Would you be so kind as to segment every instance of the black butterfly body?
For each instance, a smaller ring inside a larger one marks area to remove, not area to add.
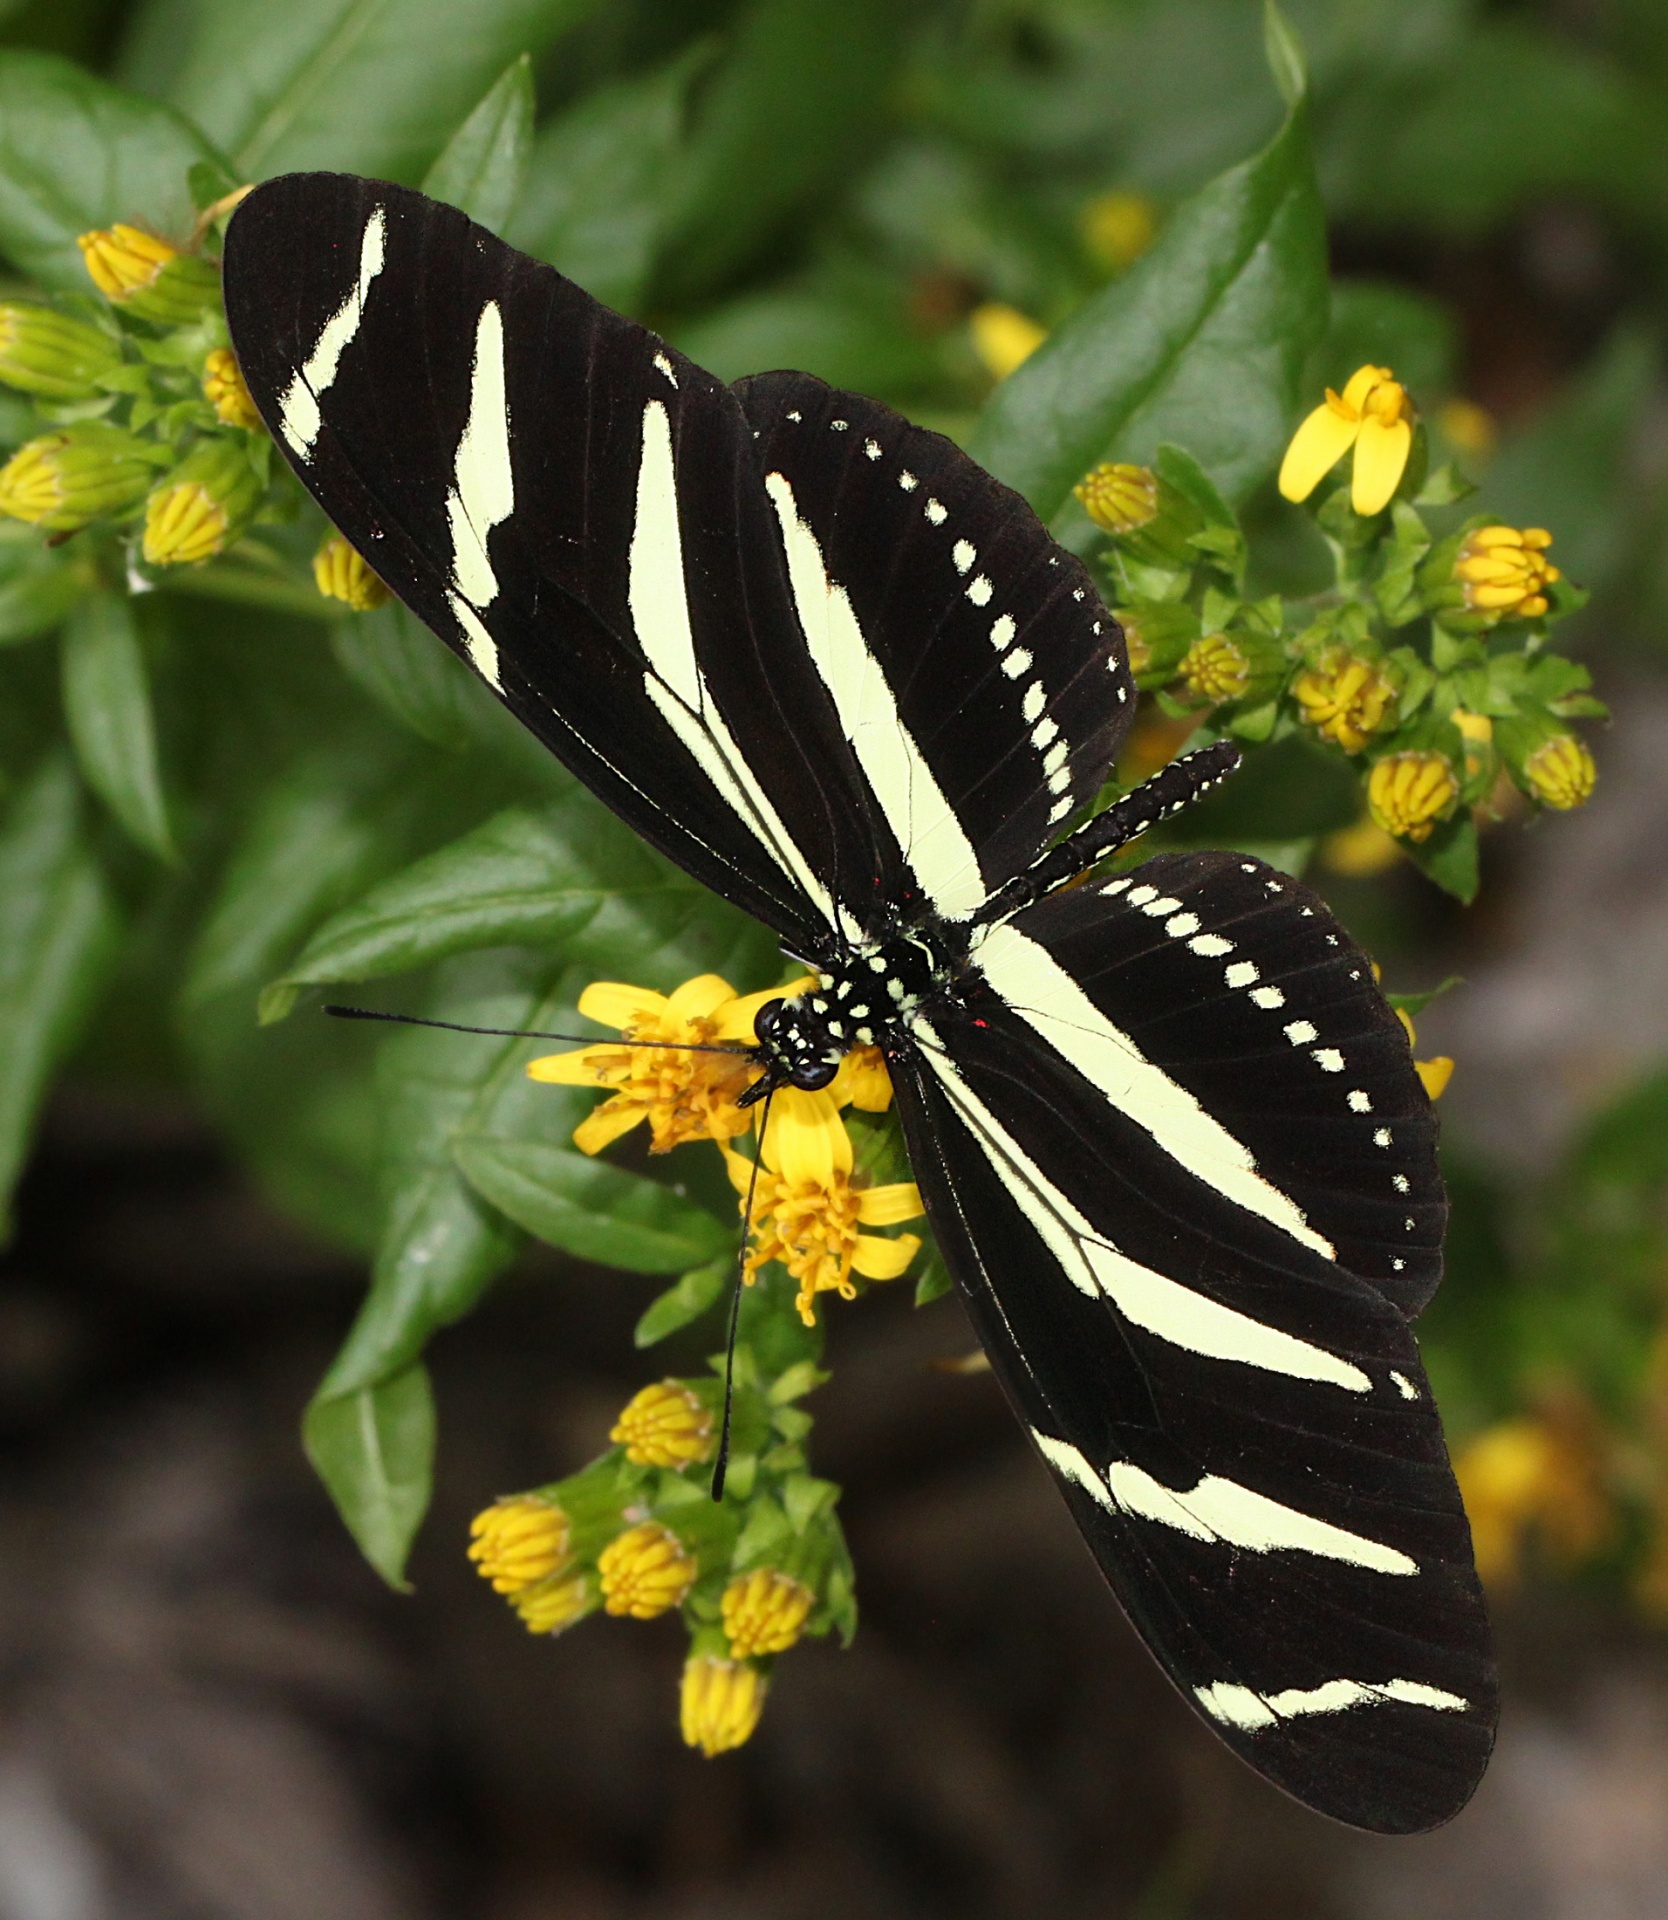
[[[233,217],[224,261],[227,310],[244,375],[275,439],[328,515],[377,571],[572,771],[675,862],[767,923],[820,980],[760,1032],[767,1077],[814,1086],[851,1045],[882,1045],[931,1224],[999,1376],[1126,1610],[1190,1703],[1252,1765],[1317,1809],[1379,1831],[1419,1831],[1465,1804],[1491,1748],[1496,1680],[1466,1522],[1409,1322],[1436,1287],[1446,1213],[1430,1106],[1367,960],[1312,892],[1258,861],[1235,854],[1165,855],[1113,880],[1057,890],[1089,861],[1043,851],[1102,788],[1135,702],[1122,638],[1081,564],[1055,544],[1024,502],[937,435],[803,374],[771,373],[728,387],[555,273],[413,191],[343,176],[301,174],[262,186]],[[1222,757],[1160,779],[1133,829],[1221,770]]]

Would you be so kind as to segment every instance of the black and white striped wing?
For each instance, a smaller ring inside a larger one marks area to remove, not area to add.
[[[1430,1112],[1401,1031],[1373,988],[1364,960],[1313,895],[1255,861],[1206,854],[1155,859],[1124,880],[1052,896],[977,948],[964,1008],[920,1020],[892,1065],[914,1165],[938,1237],[995,1366],[1131,1619],[1196,1710],[1253,1765],[1315,1808],[1384,1831],[1419,1831],[1457,1812],[1480,1778],[1492,1741],[1496,1686],[1467,1525],[1407,1316],[1433,1283],[1443,1207]]]
[[[267,182],[237,211],[228,233],[224,271],[228,320],[246,381],[276,440],[326,513],[401,598],[486,679],[519,719],[623,817],[680,864],[806,950],[856,929],[851,909],[906,884],[884,839],[872,830],[868,796],[828,694],[800,639],[774,512],[756,473],[752,429],[731,391],[655,338],[447,207],[403,188],[317,173]]]

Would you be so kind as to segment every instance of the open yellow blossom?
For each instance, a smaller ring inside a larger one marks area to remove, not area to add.
[[[567,1516],[559,1505],[534,1494],[502,1498],[473,1518],[468,1556],[497,1593],[509,1596],[540,1583],[559,1570],[567,1558],[570,1528]]]
[[[1325,401],[1303,421],[1289,445],[1279,474],[1279,492],[1290,501],[1304,501],[1347,451],[1354,447],[1351,504],[1357,515],[1375,515],[1389,503],[1406,467],[1412,443],[1410,404],[1402,386],[1394,380],[1391,369],[1368,364],[1355,371],[1341,395],[1327,388]]]
[[[1108,462],[1095,466],[1072,491],[1091,520],[1103,530],[1114,535],[1132,532],[1150,524],[1157,516],[1159,505],[1159,483],[1155,471],[1141,465]]]
[[[799,1284],[797,1307],[804,1324],[814,1324],[814,1297],[820,1292],[835,1291],[848,1300],[856,1295],[853,1273],[875,1280],[897,1279],[907,1268],[921,1244],[917,1235],[887,1237],[862,1233],[859,1227],[891,1225],[920,1216],[924,1205],[913,1181],[863,1189],[852,1187],[853,1149],[832,1095],[786,1088],[775,1095],[757,1167],[746,1277],[750,1284],[760,1266],[779,1260]],[[755,1176],[755,1163],[725,1147],[726,1164],[742,1203]]]
[[[1368,804],[1372,819],[1388,833],[1418,843],[1428,839],[1439,820],[1447,815],[1458,796],[1459,784],[1448,756],[1435,751],[1411,750],[1386,757],[1373,765],[1368,783]]]
[[[798,1641],[816,1597],[806,1585],[785,1573],[767,1568],[757,1568],[730,1581],[721,1598],[722,1619],[732,1654],[737,1658],[773,1655],[787,1650]]]
[[[1211,633],[1203,636],[1190,647],[1180,664],[1180,675],[1189,693],[1196,699],[1216,704],[1232,700],[1245,693],[1250,681],[1250,662],[1246,650],[1226,633]]]
[[[685,1664],[681,1688],[681,1733],[686,1744],[709,1758],[744,1745],[757,1727],[767,1688],[766,1676],[750,1662],[725,1659],[711,1654],[696,1654]]]
[[[974,309],[969,322],[974,351],[989,373],[997,380],[1003,380],[1028,358],[1047,337],[1047,330],[1020,310],[1004,303],[987,302]]]
[[[1397,696],[1396,684],[1378,664],[1350,653],[1346,646],[1327,648],[1314,663],[1297,678],[1292,689],[1304,721],[1348,753],[1358,753],[1383,722]]]
[[[322,596],[339,599],[356,612],[374,611],[390,598],[389,590],[354,547],[342,535],[334,534],[322,541],[313,558],[314,579]]]
[[[597,1565],[605,1608],[609,1614],[647,1620],[680,1605],[697,1577],[698,1563],[673,1531],[655,1522],[644,1522],[620,1534],[601,1551]]]
[[[245,383],[235,356],[229,348],[217,347],[208,352],[204,362],[203,391],[222,424],[254,431],[262,430],[263,422]]]
[[[1613,1514],[1590,1438],[1575,1424],[1522,1416],[1501,1422],[1483,1431],[1455,1456],[1454,1466],[1471,1525],[1477,1570],[1484,1582],[1503,1587],[1516,1576],[1525,1537],[1534,1530],[1557,1557],[1568,1563],[1584,1559],[1604,1543],[1613,1526]]]
[[[685,981],[670,997],[628,983],[598,982],[586,988],[577,1009],[585,1017],[619,1029],[624,1040],[667,1043],[623,1047],[604,1042],[530,1061],[527,1075],[540,1082],[607,1088],[612,1095],[574,1130],[575,1145],[593,1155],[646,1119],[651,1129],[651,1151],[661,1153],[687,1140],[730,1139],[751,1127],[752,1115],[735,1103],[760,1072],[746,1051],[755,1043],[754,1021],[760,1008],[773,999],[791,997],[811,985],[809,979],[739,997],[722,977],[708,973]],[[692,1046],[734,1046],[735,1052],[694,1052]]]
[[[1568,810],[1582,805],[1591,797],[1596,781],[1596,766],[1591,752],[1581,740],[1569,733],[1558,733],[1546,740],[1529,754],[1524,764],[1524,777],[1530,791],[1542,804],[1557,810]]]
[[[1546,613],[1550,605],[1544,589],[1562,578],[1561,571],[1546,559],[1546,550],[1552,543],[1552,535],[1546,529],[1492,525],[1474,530],[1462,543],[1454,565],[1454,578],[1463,588],[1466,608],[1500,619],[1530,619]]]
[[[626,1458],[635,1465],[677,1469],[708,1458],[712,1447],[712,1412],[696,1393],[676,1380],[666,1380],[641,1389],[626,1405],[610,1433],[610,1440],[625,1447]]]

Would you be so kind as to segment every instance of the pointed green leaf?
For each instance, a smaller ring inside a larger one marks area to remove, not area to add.
[[[10,1229],[5,1209],[27,1150],[33,1118],[54,1067],[72,1044],[115,956],[116,918],[100,869],[83,841],[79,789],[67,759],[55,754],[13,798],[0,821],[0,1070],[0,1238]]]
[[[341,670],[390,715],[429,743],[460,753],[474,742],[480,731],[480,713],[494,704],[477,677],[398,601],[391,601],[379,610],[338,622],[332,630],[332,647]]]
[[[1279,92],[1288,108],[1294,106],[1306,93],[1308,82],[1307,65],[1301,41],[1275,0],[1264,0],[1264,38],[1265,56]]]
[[[709,1311],[722,1294],[726,1281],[734,1276],[737,1263],[733,1258],[713,1262],[683,1275],[675,1285],[658,1296],[639,1320],[634,1331],[634,1344],[641,1349],[656,1344]]]
[[[86,781],[108,806],[137,845],[165,861],[175,857],[160,776],[148,678],[132,601],[124,595],[100,591],[81,600],[66,626],[62,646],[63,699],[68,728]]]
[[[116,87],[53,55],[17,50],[0,50],[0,249],[15,265],[51,289],[86,293],[91,287],[76,242],[78,234],[119,221],[139,222],[181,243],[189,237],[195,215],[186,184],[189,168],[208,163],[231,186],[226,164],[196,129],[170,108]]]
[[[644,1273],[680,1272],[720,1256],[735,1237],[733,1230],[656,1182],[612,1166],[574,1150],[545,1141],[465,1134],[459,1137],[453,1151],[458,1165],[475,1190],[528,1232],[577,1258]]]
[[[391,1587],[406,1589],[404,1571],[410,1546],[430,1499],[435,1441],[435,1413],[426,1370],[417,1363],[372,1387],[338,1398],[314,1400],[303,1420],[304,1449],[365,1557]]]
[[[14,520],[0,521],[0,647],[39,637],[60,624],[86,587],[80,571],[47,546],[37,529]]]
[[[495,232],[501,232],[520,191],[528,163],[533,130],[534,93],[530,58],[524,53],[508,66],[449,140],[421,183],[424,192],[463,210],[475,221]]]
[[[1417,866],[1438,886],[1467,905],[1474,899],[1479,885],[1479,842],[1477,829],[1469,812],[1463,810],[1453,818],[1439,825],[1424,843],[1400,842],[1404,850]]]
[[[1073,485],[1105,458],[1149,460],[1165,440],[1187,448],[1229,500],[1239,500],[1274,467],[1293,422],[1303,361],[1325,326],[1327,311],[1325,235],[1305,112],[1299,107],[1263,153],[1225,173],[1176,209],[1152,249],[1081,308],[995,391],[972,442],[972,454],[1064,532],[1089,524],[1070,498]]]

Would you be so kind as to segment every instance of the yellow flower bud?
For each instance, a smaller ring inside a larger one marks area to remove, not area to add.
[[[1541,528],[1518,529],[1499,525],[1477,529],[1464,539],[1454,563],[1453,576],[1462,589],[1466,609],[1486,617],[1489,622],[1536,617],[1547,612],[1550,604],[1543,589],[1561,578],[1561,572],[1546,559],[1545,550],[1552,542],[1552,534]]]
[[[977,307],[969,318],[974,352],[990,374],[997,380],[1004,379],[1026,360],[1047,337],[1047,330],[1021,311],[1004,303],[990,302]]]
[[[723,1659],[712,1655],[694,1655],[685,1664],[681,1690],[681,1731],[685,1743],[709,1758],[741,1746],[750,1738],[758,1723],[767,1689],[766,1677],[748,1662]]]
[[[481,1574],[500,1595],[515,1595],[550,1579],[566,1562],[570,1535],[569,1518],[559,1505],[533,1493],[503,1498],[475,1516],[470,1526],[471,1542],[467,1552]]]
[[[597,1562],[606,1612],[646,1621],[682,1603],[698,1573],[697,1562],[674,1533],[658,1523],[647,1522],[628,1529],[604,1548]]]
[[[1141,193],[1114,189],[1094,197],[1083,209],[1080,225],[1085,247],[1092,258],[1109,272],[1121,271],[1147,251],[1156,235],[1157,221],[1153,202]]]
[[[207,354],[204,365],[203,390],[221,424],[253,431],[262,429],[263,423],[243,378],[235,355],[229,348],[217,347]]]
[[[1150,468],[1124,463],[1103,463],[1095,467],[1072,491],[1092,521],[1106,532],[1116,535],[1130,533],[1150,524],[1157,516],[1159,505],[1159,484],[1157,476]]]
[[[78,401],[99,393],[99,380],[122,362],[119,345],[98,328],[40,305],[0,302],[0,382],[53,401]]]
[[[91,231],[77,237],[87,271],[101,294],[141,317],[167,325],[185,325],[197,320],[219,294],[219,272],[209,263],[135,227],[120,223],[109,229]]]
[[[1613,1516],[1604,1477],[1604,1464],[1582,1423],[1518,1417],[1485,1429],[1455,1456],[1454,1467],[1471,1524],[1477,1570],[1486,1583],[1503,1587],[1515,1577],[1525,1536],[1533,1529],[1564,1562],[1576,1562],[1599,1549],[1613,1530]]]
[[[761,1567],[730,1581],[720,1602],[724,1626],[732,1654],[739,1659],[777,1654],[788,1649],[799,1639],[816,1596],[801,1582],[782,1572]]]
[[[357,550],[341,535],[333,534],[324,541],[314,555],[313,566],[315,581],[321,594],[341,600],[356,612],[374,611],[390,598],[389,590],[369,567]]]
[[[1192,645],[1180,663],[1181,676],[1189,693],[1196,699],[1215,704],[1231,701],[1245,692],[1250,682],[1250,661],[1246,650],[1230,636],[1221,632],[1204,635]]]
[[[635,1465],[677,1469],[708,1458],[712,1449],[712,1413],[697,1394],[673,1379],[643,1388],[626,1404],[610,1434],[610,1440],[625,1447],[627,1460]]]
[[[242,532],[260,500],[263,485],[244,452],[244,443],[220,437],[200,442],[171,477],[154,491],[147,502],[143,546],[144,558],[150,566],[200,564],[227,548]]]
[[[1409,750],[1375,762],[1368,780],[1368,804],[1373,820],[1388,833],[1417,843],[1429,838],[1439,820],[1450,811],[1458,796],[1459,784],[1448,756],[1430,750]]]
[[[1558,810],[1569,810],[1584,804],[1591,797],[1596,780],[1596,765],[1586,744],[1572,734],[1560,732],[1550,737],[1527,756],[1524,765],[1524,777],[1533,796],[1543,804]]]
[[[574,1624],[594,1608],[595,1596],[591,1579],[583,1573],[564,1578],[554,1576],[511,1596],[510,1603],[530,1633],[555,1635]]]
[[[1456,397],[1444,403],[1437,412],[1437,425],[1457,451],[1485,460],[1492,452],[1498,439],[1498,427],[1493,415],[1472,400]]]
[[[118,514],[138,504],[156,472],[143,444],[123,430],[100,423],[84,423],[38,437],[19,449],[0,471],[0,513],[58,532],[73,531],[98,518]]]
[[[1375,663],[1351,654],[1346,646],[1329,647],[1295,682],[1293,689],[1303,720],[1348,753],[1359,753],[1369,738],[1383,723],[1398,692],[1394,681]]]

